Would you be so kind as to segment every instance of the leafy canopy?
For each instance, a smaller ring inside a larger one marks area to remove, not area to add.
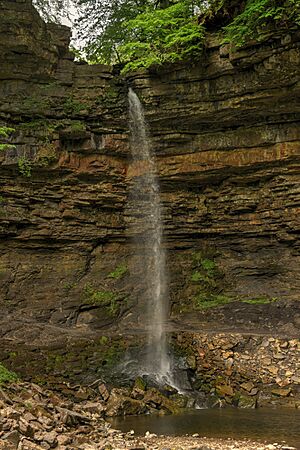
[[[150,10],[126,22],[125,26],[127,31],[126,40],[119,48],[121,59],[127,63],[122,71],[126,72],[141,67],[148,67],[154,64],[159,64],[184,60],[199,56],[202,48],[202,44],[204,37],[204,32],[203,27],[199,26],[193,13],[193,9],[190,1],[183,1],[174,4],[164,9]]]
[[[69,18],[69,15],[71,4],[69,0],[33,0],[33,5],[36,7],[43,18],[45,20],[48,22],[52,22],[61,23],[63,18]]]
[[[300,0],[73,0],[79,11],[79,18],[75,24],[77,32],[77,40],[83,43],[84,54],[90,63],[106,63],[111,64],[122,63],[124,72],[142,67],[147,67],[156,64],[199,58],[204,42],[204,33],[206,28],[222,32],[224,36],[224,41],[240,46],[252,39],[262,39],[279,26],[289,29],[300,26]],[[45,16],[59,18],[68,8],[68,4],[71,0],[34,0],[36,5]]]

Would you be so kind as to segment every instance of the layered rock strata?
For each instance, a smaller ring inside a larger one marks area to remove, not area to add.
[[[127,104],[127,86],[132,85],[143,102],[158,163],[170,279],[171,319],[168,330],[230,331],[280,335],[291,339],[299,335],[300,320],[299,305],[300,280],[299,263],[299,163],[300,145],[299,118],[300,36],[298,32],[279,32],[262,42],[234,51],[211,33],[201,60],[192,64],[179,64],[129,75],[125,80],[112,67],[75,63],[68,49],[69,32],[67,28],[44,24],[29,1],[1,1],[0,37],[0,126],[13,128],[9,138],[0,139],[8,147],[0,153],[0,237],[1,350],[6,364],[26,375],[58,373],[64,364],[63,375],[75,378],[96,377],[99,367],[114,363],[131,341],[118,338],[109,354],[113,335],[130,332],[136,344],[136,332],[142,331],[145,308],[143,300],[144,269],[130,239],[134,233],[133,222],[138,236],[140,223],[127,199],[130,182],[145,168],[134,166],[130,161]]]

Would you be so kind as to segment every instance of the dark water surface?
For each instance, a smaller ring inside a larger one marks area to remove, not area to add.
[[[280,443],[284,442],[300,450],[300,411],[292,409],[256,409],[252,410],[238,409],[204,409],[200,410],[194,410],[181,415],[157,416],[152,415],[144,416],[131,416],[114,418],[111,422],[112,426],[125,432],[133,429],[136,435],[144,435],[146,431],[160,435],[181,435],[198,433],[202,437],[226,438],[229,437],[236,439],[251,439],[261,441],[266,441],[272,443]]]

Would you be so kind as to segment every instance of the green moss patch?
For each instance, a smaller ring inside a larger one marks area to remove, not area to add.
[[[121,264],[114,270],[108,274],[108,278],[111,278],[117,280],[121,279],[125,275],[127,271],[127,267],[126,264]]]
[[[17,374],[11,371],[10,371],[4,366],[0,363],[0,385],[6,383],[17,381],[18,377]]]
[[[255,304],[253,305],[260,304],[269,304],[277,301],[279,299],[275,298],[263,297],[258,297],[260,298],[246,299],[241,300],[241,302],[249,304]]]
[[[215,295],[209,294],[205,295],[205,293],[201,293],[194,297],[194,300],[196,309],[207,309],[224,305],[234,301],[234,298],[229,297],[224,295]]]

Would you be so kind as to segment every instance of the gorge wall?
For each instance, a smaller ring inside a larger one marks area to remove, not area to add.
[[[274,335],[280,338],[298,339],[300,326],[299,183],[300,140],[300,32],[279,31],[262,42],[235,51],[211,33],[202,59],[191,64],[178,64],[131,74],[125,78],[109,66],[76,63],[68,49],[70,34],[66,27],[44,24],[28,0],[0,0],[0,125],[14,128],[9,138],[1,141],[10,145],[0,152],[0,245],[1,360],[27,377],[59,373],[74,379],[94,379],[101,367],[111,365],[124,349],[142,339],[144,313],[143,290],[144,270],[130,240],[133,228],[128,226],[134,219],[138,236],[139,221],[127,203],[128,185],[145,168],[132,165],[130,160],[127,103],[128,86],[133,86],[144,104],[157,159],[161,187],[170,283],[170,332],[238,333],[242,335]],[[299,369],[295,363],[292,368],[295,385],[299,385]]]

